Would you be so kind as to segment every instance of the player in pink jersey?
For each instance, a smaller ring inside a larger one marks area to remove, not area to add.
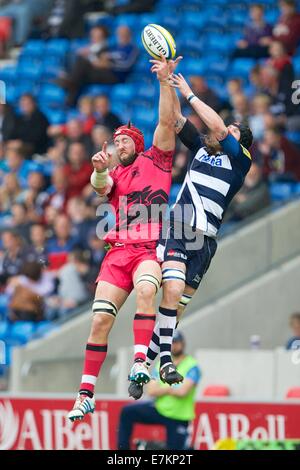
[[[110,173],[108,169],[111,158],[107,151],[107,142],[101,151],[92,157],[94,171],[91,177],[91,184],[98,194],[107,196],[116,213],[116,227],[105,236],[112,246],[102,264],[98,278],[93,310],[92,326],[86,349],[83,373],[79,392],[73,409],[68,416],[72,421],[83,418],[85,414],[93,412],[95,408],[94,391],[97,378],[107,353],[108,336],[118,312],[131,292],[135,287],[137,299],[137,308],[133,323],[134,337],[134,363],[129,376],[131,384],[146,384],[151,378],[145,363],[147,350],[151,339],[156,318],[155,305],[155,296],[161,284],[161,268],[156,256],[156,245],[159,238],[161,225],[158,218],[153,220],[149,208],[167,203],[171,182],[172,159],[175,147],[174,121],[172,91],[168,81],[169,70],[167,60],[154,61],[151,71],[156,74],[160,83],[159,122],[154,134],[152,147],[145,152],[143,135],[140,130],[130,125],[120,127],[114,134],[114,143],[120,163]],[[135,204],[141,204],[143,212],[150,215],[136,223],[131,211]]]

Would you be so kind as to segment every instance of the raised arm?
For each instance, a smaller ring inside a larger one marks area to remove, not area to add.
[[[174,116],[172,89],[168,81],[169,72],[167,60],[163,56],[161,60],[150,60],[153,64],[151,71],[156,74],[160,84],[159,113],[159,122],[154,133],[153,144],[160,149],[164,151],[170,151],[174,150],[175,146]]]
[[[210,107],[194,95],[192,90],[182,75],[180,74],[177,75],[173,74],[172,77],[172,86],[179,89],[181,93],[189,102],[194,110],[206,125],[213,133],[218,140],[223,140],[228,134],[228,130],[224,122],[220,116]]]
[[[108,194],[111,190],[113,185],[113,181],[108,172],[108,168],[110,163],[111,155],[107,151],[107,142],[104,142],[103,146],[101,151],[96,154],[92,158],[92,162],[94,169],[93,173],[92,173],[90,181],[93,188],[98,194],[102,196]]]

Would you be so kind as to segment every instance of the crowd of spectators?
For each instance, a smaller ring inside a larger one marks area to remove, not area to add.
[[[0,219],[2,230],[0,246],[0,270],[1,292],[7,296],[11,320],[26,319],[51,319],[63,317],[74,308],[92,298],[94,280],[105,253],[105,243],[96,236],[98,198],[89,184],[91,170],[90,157],[101,148],[105,141],[112,142],[112,132],[125,121],[123,117],[112,112],[110,100],[106,95],[82,96],[80,91],[84,85],[93,83],[114,84],[125,82],[137,59],[137,52],[129,27],[121,25],[117,29],[114,49],[108,46],[109,30],[103,26],[96,26],[90,29],[88,44],[77,51],[63,74],[55,79],[69,91],[65,106],[70,106],[67,121],[64,125],[51,125],[32,94],[26,93],[21,96],[17,111],[8,105],[0,104]],[[281,17],[274,26],[265,22],[263,6],[255,5],[250,8],[251,22],[232,54],[231,59],[249,57],[257,59],[247,84],[239,77],[232,76],[228,83],[226,100],[210,87],[205,77],[194,73],[189,77],[194,93],[219,112],[226,122],[239,121],[248,122],[253,131],[255,141],[251,151],[254,162],[241,191],[235,197],[225,217],[225,223],[239,221],[270,205],[269,181],[300,182],[300,149],[285,133],[300,131],[300,108],[292,99],[292,83],[295,77],[292,59],[300,39],[300,16],[297,12],[293,0],[280,0]],[[31,31],[34,37],[79,37],[83,35],[83,16],[78,13],[96,9],[117,15],[126,11],[139,12],[153,8],[155,2],[108,2],[53,1],[35,2],[26,0],[13,2],[0,2],[0,14],[14,17],[13,44],[22,44]],[[189,151],[178,142],[172,172],[174,185],[180,185],[184,179],[189,160]],[[200,132],[208,133],[203,124],[186,103],[182,103],[183,110]],[[18,15],[29,9],[30,13],[25,27]],[[32,3],[40,7],[31,9]]]

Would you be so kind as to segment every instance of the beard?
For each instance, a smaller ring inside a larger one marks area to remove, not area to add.
[[[118,156],[118,158],[120,162],[121,165],[125,167],[131,165],[135,160],[137,156],[137,154],[127,155],[126,156],[123,154],[125,156]]]
[[[175,358],[181,356],[183,353],[184,355],[184,349],[180,349],[179,351],[173,352],[172,351],[172,356]]]

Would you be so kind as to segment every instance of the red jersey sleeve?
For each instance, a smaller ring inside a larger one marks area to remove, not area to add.
[[[174,151],[164,151],[153,145],[151,148],[144,153],[144,157],[151,159],[153,162],[153,164],[163,171],[170,172],[171,172],[172,168],[172,162],[174,154]]]

